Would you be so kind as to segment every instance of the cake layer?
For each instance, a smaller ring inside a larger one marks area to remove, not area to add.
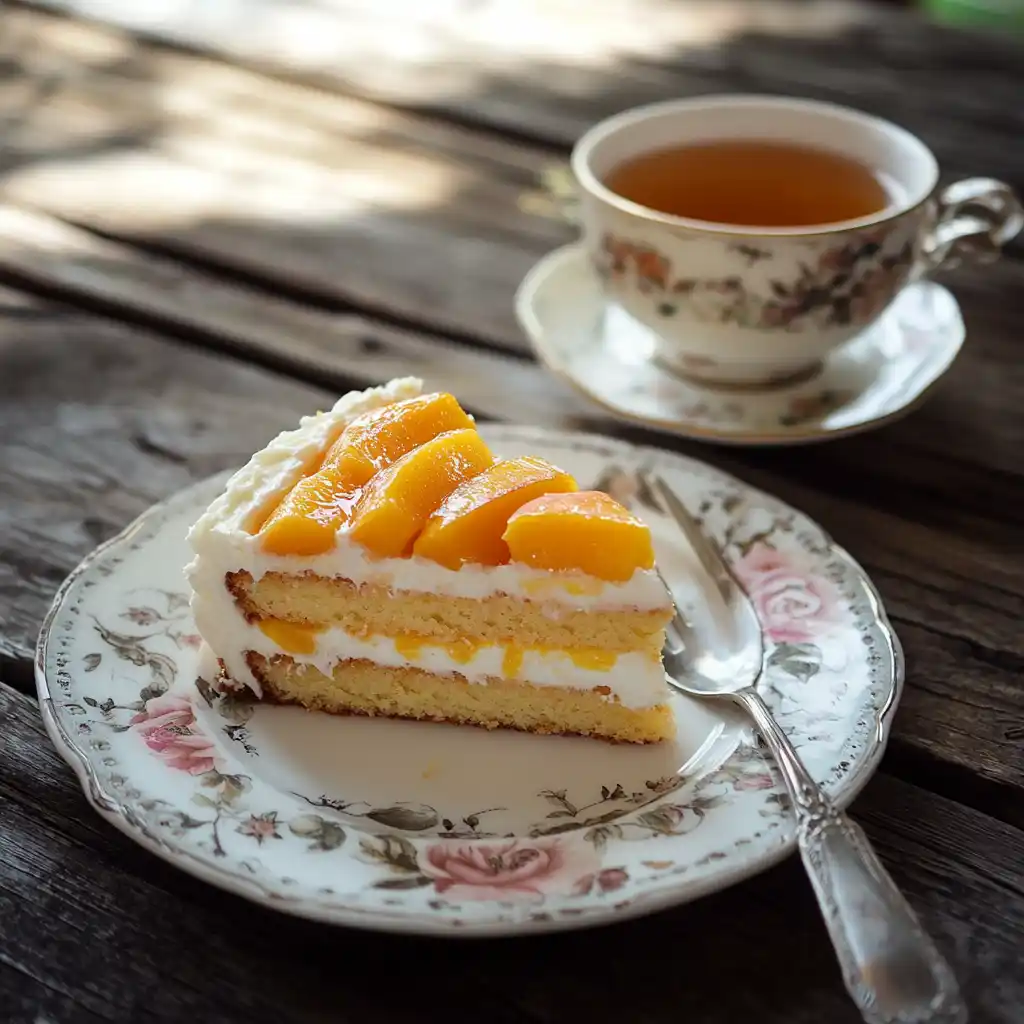
[[[256,654],[249,654],[248,665],[261,684],[265,699],[282,703],[292,703],[320,711],[443,721],[482,726],[491,729],[504,727],[539,733],[569,733],[633,743],[659,742],[672,737],[674,730],[671,712],[665,704],[636,710],[610,701],[591,691],[535,686],[502,679],[488,679],[486,685],[475,684],[459,674],[437,675],[414,667],[390,667],[359,660],[338,663],[331,675],[283,656],[268,659]]]
[[[414,634],[444,644],[464,639],[550,648],[600,647],[614,652],[643,651],[657,657],[663,644],[663,630],[671,616],[670,608],[608,612],[572,610],[540,600],[525,601],[502,595],[479,600],[420,593],[394,592],[383,586],[315,576],[269,573],[257,581],[245,573],[228,573],[224,582],[247,617],[273,618],[311,626],[336,626],[356,635],[379,634],[392,637]]]

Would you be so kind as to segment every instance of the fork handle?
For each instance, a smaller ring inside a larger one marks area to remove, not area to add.
[[[875,853],[862,829],[836,808],[803,766],[798,754],[760,696],[750,688],[734,695],[754,720],[777,761],[793,802],[797,823],[798,846],[836,952],[847,989],[867,1024],[965,1024],[968,1015],[952,972]]]

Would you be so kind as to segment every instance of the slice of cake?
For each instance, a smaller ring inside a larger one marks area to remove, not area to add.
[[[629,742],[656,742],[674,734],[660,652],[672,604],[654,568],[649,528],[603,492],[580,492],[571,475],[537,457],[500,458],[491,450],[451,394],[421,394],[421,381],[405,379],[341,398],[331,411],[303,419],[299,429],[281,434],[236,474],[188,534],[195,558],[188,568],[196,626],[218,660],[225,680],[249,686],[265,700],[332,712],[438,720],[543,733],[578,734]]]

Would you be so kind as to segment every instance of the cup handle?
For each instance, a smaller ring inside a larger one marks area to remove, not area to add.
[[[926,274],[939,269],[948,269],[966,262],[988,264],[999,257],[1002,247],[1024,227],[1024,208],[1011,187],[995,179],[983,178],[968,178],[953,183],[938,194],[938,220],[923,245],[921,272]]]

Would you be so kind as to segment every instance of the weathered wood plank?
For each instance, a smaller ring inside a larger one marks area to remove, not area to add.
[[[0,163],[5,193],[114,235],[142,240],[252,274],[337,307],[349,304],[523,349],[526,344],[511,314],[514,285],[541,254],[570,237],[569,229],[547,217],[533,216],[524,232],[518,202],[550,159],[547,154],[311,89],[269,81],[251,73],[161,51],[99,31],[23,12],[7,15],[6,56],[23,70],[6,89],[20,119],[5,132]]]
[[[30,975],[10,966],[0,958],[0,1005],[3,1009],[5,1021],[9,1024],[42,1024],[52,1022],[63,1024],[94,1024],[104,1019],[63,993],[48,987]],[[4,907],[6,900],[0,894],[0,908]]]
[[[392,103],[438,111],[521,135],[565,145],[599,118],[637,104],[671,97],[719,91],[791,93],[851,104],[901,121],[933,145],[950,174],[987,173],[1024,185],[1024,112],[1019,104],[1022,47],[1013,39],[981,35],[930,23],[920,13],[882,5],[831,0],[809,4],[793,0],[727,0],[682,5],[663,0],[580,6],[578,0],[516,4],[515,11],[495,0],[467,5],[454,2],[425,5],[408,0],[387,3],[266,1],[257,8],[199,12],[185,0],[161,4],[159,17],[128,0],[40,0],[39,6],[92,18],[159,39]]]
[[[662,1020],[668,1008],[686,1005],[689,1015],[708,1024],[730,1024],[747,1016],[781,1024],[853,1023],[857,1019],[845,996],[806,881],[795,861],[726,893],[655,917],[609,929],[528,940],[449,946],[311,925],[273,914],[195,882],[140,850],[94,815],[46,738],[32,700],[0,688],[0,732],[10,740],[0,750],[0,888],[10,901],[0,940],[0,961],[7,960],[106,1020],[145,1019],[259,1020],[364,1020],[385,1005],[388,1021],[449,1021],[457,1006],[500,1022]],[[881,775],[855,806],[892,871],[956,967],[977,1024],[1011,1024],[1024,995],[1018,952],[1024,937],[1024,897],[1018,873],[1022,833],[973,811]],[[385,995],[377,986],[358,983],[383,962],[401,965],[402,984]],[[744,949],[744,985],[723,985],[739,949]],[[103,943],[79,941],[83,935],[103,935]],[[787,943],[767,941],[767,936],[785,934]],[[801,971],[790,970],[799,955]]]
[[[139,317],[223,347],[341,389],[356,381],[377,381],[419,373],[432,387],[453,390],[480,415],[543,422],[556,408],[559,422],[581,428],[604,421],[591,404],[569,393],[530,361],[455,343],[443,337],[389,326],[355,312],[331,313],[218,280],[178,262],[108,242],[39,213],[0,203],[0,271],[47,290],[111,309],[117,315]]]
[[[334,397],[126,326],[9,293],[0,310],[0,487],[6,496],[0,512],[0,654],[23,664],[29,658],[39,622],[59,581],[84,554],[151,504],[191,480],[242,461],[279,429]],[[1024,592],[1024,571],[1019,552],[1000,550],[1019,535],[1010,524],[983,518],[978,504],[916,523],[917,505],[876,512],[871,500],[846,485],[833,494],[821,488],[818,462],[800,463],[807,451],[785,460],[760,453],[729,454],[692,444],[675,446],[731,469],[804,508],[828,527],[874,573],[911,653],[910,680],[894,741],[996,782],[1024,785],[1024,756],[1015,727],[1024,714],[1019,623]],[[325,325],[325,351],[337,345],[344,358],[326,355],[327,377],[337,385],[370,383],[413,369],[437,387],[453,386],[467,406],[512,419],[527,419],[554,427],[615,427],[588,422],[549,388],[554,386],[537,367],[489,356],[502,364],[472,372],[441,345],[431,361],[431,341],[415,338],[416,362],[378,330],[380,346],[358,359],[332,325]],[[254,333],[286,367],[290,337],[317,337],[306,321],[275,301],[265,311],[261,295],[234,300],[230,288],[189,272],[186,293],[160,295],[161,278],[147,260],[123,269],[132,289],[111,283],[114,302],[158,312],[167,324],[180,323],[167,307],[190,311],[187,323],[212,341]],[[126,258],[112,245],[102,267]],[[18,223],[0,218],[0,240]],[[855,451],[849,458],[849,473],[857,473]]]

